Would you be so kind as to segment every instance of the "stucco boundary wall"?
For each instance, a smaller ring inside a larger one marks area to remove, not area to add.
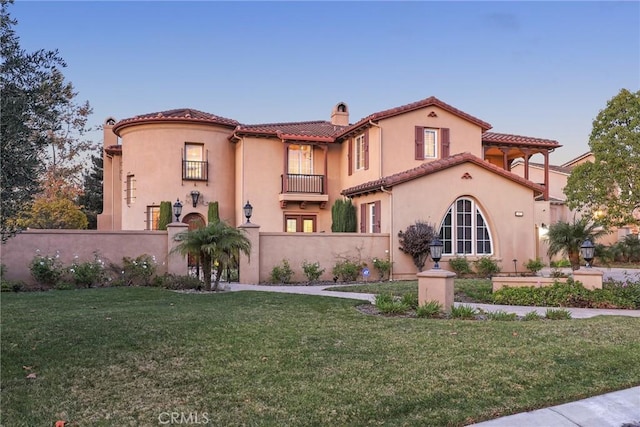
[[[372,263],[373,258],[386,259],[389,254],[389,234],[383,233],[370,234],[350,233],[296,233],[274,232],[259,232],[259,279],[261,283],[268,282],[273,268],[278,265],[282,265],[283,259],[287,259],[294,274],[292,281],[297,282],[303,282],[307,280],[302,268],[303,262],[313,263],[318,262],[325,271],[319,280],[324,281],[333,281],[332,269],[338,261],[347,259],[366,263],[370,272],[369,280],[378,281],[378,274]]]
[[[10,280],[17,280],[33,284],[34,280],[30,274],[29,265],[36,255],[53,256],[57,253],[64,266],[70,266],[77,255],[77,262],[93,261],[95,251],[106,264],[113,263],[121,266],[123,257],[134,258],[144,254],[155,256],[157,264],[156,274],[163,274],[167,272],[168,241],[167,231],[110,231],[80,230],[27,230],[10,239],[4,244],[0,245],[0,263],[5,265],[5,279]]]

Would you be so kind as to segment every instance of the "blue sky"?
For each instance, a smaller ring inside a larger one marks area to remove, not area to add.
[[[564,146],[550,156],[553,163],[559,164],[587,151],[592,122],[596,115],[621,88],[640,90],[640,2],[179,2],[35,2],[19,0],[8,8],[11,16],[19,21],[16,30],[24,50],[57,49],[68,64],[65,75],[79,93],[78,100],[88,100],[95,110],[90,122],[100,125],[108,115],[120,119],[167,109],[190,107],[250,124],[287,121],[328,120],[333,106],[342,101],[349,105],[351,122],[375,112],[434,96],[493,125],[492,131],[555,139]]]

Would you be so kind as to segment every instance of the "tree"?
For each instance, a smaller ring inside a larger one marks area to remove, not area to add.
[[[633,92],[623,89],[608,102],[606,108],[601,111],[593,122],[593,126],[589,141],[590,148],[595,158],[594,162],[585,163],[574,168],[564,190],[567,197],[567,205],[572,209],[577,209],[598,219],[600,223],[606,226],[621,226],[640,223],[640,91]]]
[[[79,207],[70,200],[65,198],[56,198],[52,199],[42,198],[38,198],[31,206],[30,210],[25,213],[23,219],[18,220],[18,225],[22,228],[26,227],[38,229],[86,229],[88,225],[87,216],[83,213]]]
[[[214,282],[211,287],[214,292],[218,290],[222,271],[229,265],[236,262],[240,251],[249,257],[251,249],[251,243],[242,230],[233,227],[222,221],[209,223],[206,227],[183,232],[176,235],[176,240],[180,242],[174,250],[184,255],[192,255],[197,257],[202,268],[205,284],[211,284],[212,272],[216,273]]]
[[[409,226],[404,232],[400,230],[398,234],[400,246],[399,249],[403,252],[410,255],[419,272],[423,270],[426,259],[430,252],[430,243],[437,235],[434,227],[430,224],[420,221],[416,221],[416,223]]]
[[[13,29],[17,22],[9,16],[8,6],[12,1],[0,0],[0,50],[2,57],[0,87],[0,112],[0,181],[2,190],[0,195],[2,206],[0,217],[0,229],[3,243],[18,231],[16,218],[21,211],[28,210],[33,199],[41,189],[41,184],[51,182],[39,180],[45,169],[49,169],[48,178],[67,178],[66,171],[80,172],[83,159],[79,156],[90,143],[78,143],[78,136],[84,134],[87,118],[91,111],[88,103],[77,104],[73,101],[76,96],[71,83],[65,82],[61,69],[67,66],[57,51],[38,50],[32,53],[25,52],[20,46],[19,38]]]
[[[218,222],[220,221],[219,214],[219,203],[216,201],[208,204],[208,223]]]
[[[357,222],[355,206],[352,204],[351,199],[337,199],[332,207],[332,232],[357,232]]]
[[[160,201],[160,208],[158,224],[158,230],[166,230],[168,224],[172,222],[173,215],[172,210],[172,206],[171,202],[167,201]]]
[[[91,155],[92,168],[85,172],[83,178],[83,192],[79,197],[78,201],[88,220],[88,229],[97,229],[97,215],[102,212],[103,202],[103,160],[101,155]]]
[[[578,220],[574,219],[572,223],[565,222],[561,221],[550,225],[546,238],[549,243],[548,254],[550,258],[559,253],[562,253],[568,256],[572,269],[576,270],[580,268],[580,248],[583,242],[588,239],[595,243],[595,240],[607,232],[597,224],[590,221],[586,217]]]

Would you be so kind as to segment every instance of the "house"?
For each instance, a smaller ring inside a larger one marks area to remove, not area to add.
[[[491,132],[492,125],[433,97],[374,113],[351,124],[348,105],[342,101],[334,106],[329,120],[283,123],[243,124],[231,119],[191,109],[180,109],[141,115],[119,121],[109,117],[104,123],[104,209],[98,220],[98,230],[151,230],[156,228],[160,202],[180,200],[184,206],[181,220],[186,223],[206,222],[208,203],[218,201],[220,218],[234,225],[244,223],[243,206],[249,200],[254,210],[252,221],[260,225],[260,232],[279,233],[331,233],[331,207],[336,200],[349,197],[357,209],[359,233],[379,233],[388,235],[390,257],[394,263],[394,278],[415,277],[416,269],[410,258],[399,251],[398,233],[419,220],[431,223],[440,230],[444,248],[443,266],[451,257],[464,256],[472,260],[489,255],[500,263],[503,271],[513,271],[529,259],[539,256],[539,229],[555,194],[550,190],[553,177],[548,155],[562,145],[553,140]],[[520,175],[512,171],[519,160],[522,164]],[[542,164],[531,162],[532,158],[541,158]]]

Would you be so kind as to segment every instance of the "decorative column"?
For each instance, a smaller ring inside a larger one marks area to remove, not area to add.
[[[168,250],[167,257],[167,273],[177,275],[188,275],[188,266],[186,257],[177,252],[173,249],[180,243],[175,240],[175,236],[179,233],[188,230],[188,225],[180,222],[173,222],[167,225],[167,236],[168,242],[167,246]]]
[[[250,258],[240,252],[239,269],[239,282],[245,284],[259,284],[260,280],[260,236],[259,234],[260,226],[256,224],[247,222],[237,227],[244,231],[251,244]]]
[[[418,303],[420,306],[431,301],[436,301],[441,304],[445,312],[450,312],[454,302],[454,280],[456,274],[447,270],[437,269],[432,269],[417,273],[418,281]]]

